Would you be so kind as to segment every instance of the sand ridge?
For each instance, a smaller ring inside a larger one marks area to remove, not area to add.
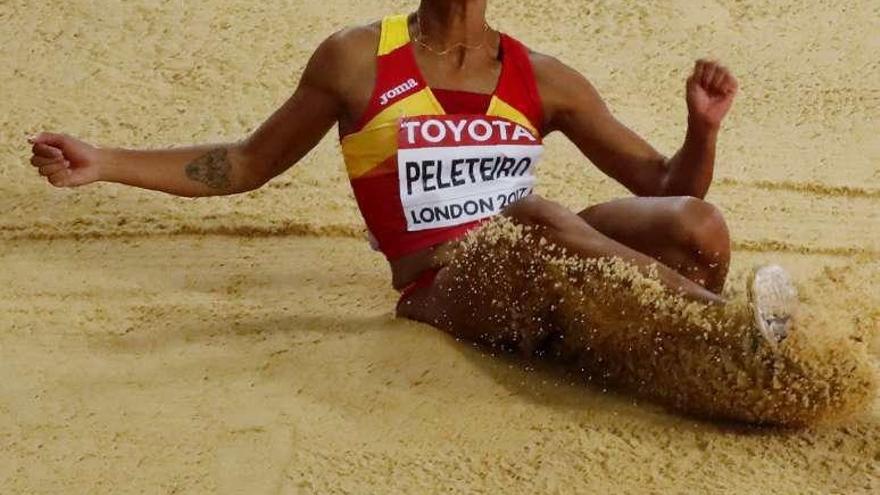
[[[333,135],[294,169],[247,196],[193,201],[105,185],[67,191],[48,188],[28,169],[24,137],[38,129],[63,130],[100,144],[151,147],[239,139],[289,96],[312,48],[335,29],[413,8],[412,1],[322,2],[307,0],[173,2],[88,0],[38,2],[0,1],[0,84],[6,96],[0,102],[0,367],[0,427],[0,493],[295,493],[568,492],[673,493],[875,493],[880,487],[880,402],[849,421],[796,432],[745,429],[679,417],[643,401],[575,383],[567,375],[472,348],[425,326],[393,319],[387,268],[359,237],[362,230]],[[740,290],[749,265],[772,258],[791,268],[800,280],[809,318],[836,338],[860,337],[876,356],[880,350],[880,141],[872,124],[880,118],[880,7],[873,1],[749,0],[610,2],[562,0],[551,2],[490,2],[491,22],[538,50],[555,55],[587,74],[617,115],[663,151],[674,152],[684,131],[683,80],[694,58],[708,54],[724,60],[739,77],[743,88],[721,138],[716,183],[708,198],[724,211],[737,245],[730,288]],[[625,194],[623,190],[589,166],[565,139],[551,135],[539,174],[539,192],[574,208]]]

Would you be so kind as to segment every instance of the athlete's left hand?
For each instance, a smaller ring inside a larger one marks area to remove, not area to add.
[[[738,89],[738,82],[728,69],[716,62],[701,59],[696,62],[692,75],[687,79],[686,96],[689,113],[689,124],[696,125],[708,130],[717,130],[731,107]]]

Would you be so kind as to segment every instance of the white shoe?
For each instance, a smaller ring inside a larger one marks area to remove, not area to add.
[[[765,338],[774,348],[788,336],[798,304],[797,290],[788,273],[781,266],[772,264],[758,267],[754,270],[748,282],[749,303],[754,313],[755,324]]]

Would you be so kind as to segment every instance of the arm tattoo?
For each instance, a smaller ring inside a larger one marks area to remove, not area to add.
[[[228,160],[227,148],[218,148],[207,153],[187,164],[185,168],[185,172],[187,177],[192,180],[203,183],[212,188],[222,190],[227,189],[230,185],[229,173],[232,166]]]

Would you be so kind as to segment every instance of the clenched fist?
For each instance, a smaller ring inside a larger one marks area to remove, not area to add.
[[[719,128],[722,121],[730,109],[738,89],[738,82],[728,69],[714,61],[698,60],[695,65],[692,75],[687,79],[686,96],[689,113],[689,122],[707,129],[715,130]]]
[[[74,187],[90,183],[99,180],[99,163],[100,149],[77,139],[63,134],[45,133],[40,133],[27,139],[32,145],[32,155],[30,162],[51,184],[57,187]]]

